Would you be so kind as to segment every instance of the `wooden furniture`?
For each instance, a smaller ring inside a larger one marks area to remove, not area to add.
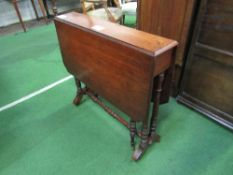
[[[123,13],[121,9],[120,8],[119,3],[116,3],[117,7],[108,7],[107,0],[81,0],[82,9],[83,13],[87,15],[92,16],[106,20],[108,20],[112,22],[121,22],[122,16],[123,18]],[[86,3],[92,3],[97,4],[102,6],[102,8],[100,8],[88,11],[88,9],[86,7]],[[119,0],[115,0],[113,1],[117,1]]]
[[[168,92],[168,83],[170,73],[174,62],[173,55],[177,42],[173,40],[150,34],[120,25],[81,14],[74,12],[62,15],[55,18],[55,23],[64,64],[69,72],[74,75],[77,86],[77,95],[73,103],[79,104],[84,94],[88,95],[114,117],[130,129],[131,140],[131,144],[134,148],[134,138],[137,133],[141,138],[140,144],[134,152],[133,159],[137,160],[141,157],[148,146],[158,139],[156,132],[158,108],[160,100],[160,96],[167,96]],[[130,125],[107,107],[99,100],[99,96],[104,98],[124,112],[130,117]],[[152,117],[149,117],[149,109],[151,98],[154,102]],[[142,131],[138,133],[136,127],[136,122],[142,122]],[[81,88],[80,80],[87,86]],[[152,91],[156,91],[156,95],[152,98]],[[162,92],[162,86],[164,89]]]
[[[204,114],[227,127],[233,129],[233,1],[224,0],[220,1],[213,0],[213,1],[202,0],[197,13],[197,18],[196,22],[190,50],[188,56],[184,72],[184,76],[182,80],[181,91],[178,97],[178,101],[185,104],[194,109]]]
[[[24,31],[25,32],[26,32],[26,28],[24,23],[22,19],[22,17],[20,11],[18,7],[18,0],[12,0],[12,2],[14,6],[16,13],[19,19],[21,25]],[[46,22],[47,24],[47,20],[44,7],[42,0],[38,0],[38,2],[40,6],[41,11]],[[37,11],[35,5],[34,0],[31,0],[32,5],[37,19],[39,19]]]
[[[138,29],[150,33],[159,35],[177,40],[179,43],[176,54],[176,70],[173,84],[175,93],[178,89],[178,85],[181,69],[185,55],[185,51],[187,47],[187,43],[188,39],[190,26],[192,19],[193,13],[195,9],[196,5],[196,0],[138,0],[138,4],[137,13],[138,13],[137,20],[137,25]]]
[[[52,6],[52,10],[53,14],[51,15],[49,11],[48,2],[47,4],[48,0],[43,0],[42,0],[44,5],[47,16],[49,19],[49,17],[58,15],[57,2],[57,0],[49,0],[50,1]],[[85,8],[89,10],[90,9],[94,9],[94,7],[93,3],[86,3],[85,6]],[[81,0],[77,1],[77,3],[80,3],[78,2]]]

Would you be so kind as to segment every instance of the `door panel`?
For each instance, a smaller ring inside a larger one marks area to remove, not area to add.
[[[218,0],[202,0],[199,9],[193,37],[184,72],[184,75],[182,80],[181,91],[177,100],[203,113],[228,127],[233,129],[233,38],[233,1],[225,0],[220,1]]]

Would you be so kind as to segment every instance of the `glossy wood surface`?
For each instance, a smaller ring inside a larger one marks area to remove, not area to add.
[[[144,53],[148,55],[155,56],[167,51],[177,45],[177,42],[157,35],[154,35],[134,29],[117,24],[111,23],[108,22],[100,19],[91,17],[77,13],[73,12],[70,13],[62,15],[59,15],[56,19],[56,20],[61,21],[74,26],[81,29],[81,28],[90,31],[88,32],[93,32],[98,35],[102,35],[102,37],[108,37],[108,39],[134,49],[139,50]]]
[[[82,81],[91,89],[105,98],[131,117],[135,121],[147,121],[150,100],[152,92],[153,80],[155,75],[154,72],[155,65],[156,65],[171,58],[167,57],[157,63],[157,56],[171,49],[177,45],[176,41],[171,40],[161,37],[149,34],[106,21],[101,20],[88,17],[88,16],[76,13],[69,13],[64,15],[58,16],[55,20],[57,31],[64,62],[69,72]],[[160,73],[165,69],[161,66],[156,68],[156,73]]]

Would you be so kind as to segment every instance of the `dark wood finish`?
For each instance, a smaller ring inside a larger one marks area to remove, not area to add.
[[[97,97],[99,96],[95,94],[97,93],[92,92],[90,89],[86,88],[84,90],[85,94],[87,94],[92,100],[98,104],[109,114],[114,118],[117,120],[126,127],[129,128],[128,122],[122,118],[117,114],[114,112],[107,106]]]
[[[151,124],[150,128],[149,135],[152,139],[152,140],[156,138],[157,137],[156,134],[156,129],[157,125],[156,127],[157,122],[158,110],[160,108],[158,108],[160,100],[160,96],[162,91],[162,86],[164,79],[164,75],[163,73],[159,75],[158,81],[158,85],[156,89],[155,88],[156,96],[155,94],[156,99],[154,101],[153,111],[151,121],[150,125]]]
[[[132,157],[133,160],[137,160],[141,158],[147,148],[149,144],[148,126],[149,125],[145,122],[144,121],[142,125],[141,138],[140,143],[137,149],[136,148],[133,154]]]
[[[179,101],[201,112],[209,117],[226,126],[233,129],[233,55],[233,12],[233,1],[224,0],[220,1],[214,0],[210,1],[202,0],[199,9],[190,51],[188,55],[187,63],[185,69],[181,92],[178,98]]]
[[[137,131],[136,128],[136,122],[132,120],[130,120],[130,131],[131,145],[134,150],[135,148],[135,136]]]
[[[81,84],[80,79],[79,81],[76,77],[75,80],[75,81],[77,89],[77,93],[75,99],[74,98],[73,102],[75,105],[79,105],[81,101],[83,96],[86,92],[86,89],[83,89],[81,86]]]
[[[155,77],[172,67],[172,53],[178,42],[168,39],[109,22],[73,12],[58,16],[55,20],[56,27],[62,55],[64,63],[68,71],[76,77],[77,87],[80,88],[79,80],[81,81],[89,88],[88,93],[100,95],[124,112],[135,122],[143,122],[140,148],[134,151],[138,154],[134,158],[138,159],[143,153],[149,140],[148,126],[150,122],[149,117],[149,107],[152,96],[152,89]],[[80,90],[77,91],[79,95]]]

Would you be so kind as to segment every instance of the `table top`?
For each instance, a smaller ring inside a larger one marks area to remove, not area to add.
[[[91,17],[79,13],[73,12],[71,12],[66,14],[60,15],[56,17],[56,20],[64,22],[69,24],[78,28],[84,28],[85,30],[89,30],[90,32],[94,32],[104,37],[108,37],[115,42],[120,42],[120,43],[133,48],[141,51],[148,55],[152,56],[156,56],[172,48],[178,44],[177,41],[169,39],[159,36],[151,34],[131,28],[127,27],[114,23]]]

